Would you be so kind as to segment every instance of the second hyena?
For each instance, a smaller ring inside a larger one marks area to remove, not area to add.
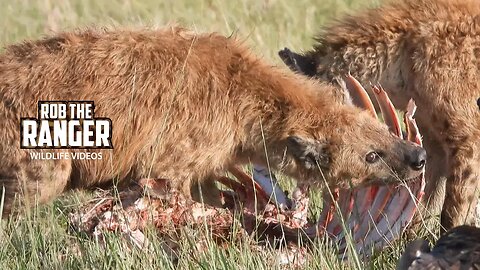
[[[409,99],[413,98],[418,105],[417,122],[425,138],[424,143],[429,159],[426,169],[427,182],[426,193],[428,209],[440,208],[444,199],[441,216],[441,223],[445,229],[458,225],[471,222],[477,200],[476,191],[480,176],[480,114],[476,102],[480,92],[480,2],[472,0],[407,0],[403,1],[392,1],[378,8],[373,8],[359,14],[350,16],[324,27],[316,39],[317,43],[312,50],[302,54],[297,54],[285,49],[279,53],[287,64],[303,73],[325,81],[330,81],[349,72],[364,84],[379,82],[386,88],[396,107],[404,109]],[[443,195],[443,187],[445,179],[447,192]]]

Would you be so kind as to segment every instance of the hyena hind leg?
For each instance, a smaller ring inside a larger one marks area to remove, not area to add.
[[[439,223],[438,217],[442,209],[445,197],[445,187],[447,176],[447,154],[444,148],[439,147],[441,144],[432,134],[425,131],[424,134],[423,146],[427,151],[428,160],[427,160],[425,177],[426,179],[425,194],[423,197],[422,202],[419,206],[419,210],[415,216],[413,224],[417,224],[420,228],[425,226],[432,227],[438,227]]]
[[[3,192],[3,212],[0,208],[2,218],[6,218],[13,213],[21,213],[28,208],[38,204],[46,203],[55,198],[64,191],[70,177],[71,171],[71,160],[34,160],[26,159],[7,168],[15,168],[8,171],[0,169],[0,198]]]

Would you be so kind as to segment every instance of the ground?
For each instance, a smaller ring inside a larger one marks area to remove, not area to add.
[[[344,12],[378,4],[375,0],[364,1],[356,0],[326,0],[322,1],[304,0],[295,1],[279,0],[253,0],[233,1],[211,0],[167,0],[163,1],[145,0],[117,0],[107,1],[85,0],[54,1],[46,0],[0,0],[0,46],[28,38],[36,38],[56,30],[80,28],[96,25],[134,25],[161,26],[173,21],[199,31],[217,31],[226,35],[238,33],[254,51],[275,63],[282,64],[276,52],[285,46],[292,48],[311,48],[315,31],[327,20]],[[76,269],[94,268],[103,269],[167,269],[175,267],[160,248],[161,244],[153,235],[149,235],[153,249],[147,252],[136,249],[130,250],[122,246],[122,241],[115,235],[107,236],[107,249],[81,235],[69,232],[67,223],[68,213],[93,196],[88,192],[66,194],[52,203],[33,209],[29,217],[13,219],[8,222],[0,219],[0,264],[3,269]],[[247,240],[223,249],[207,242],[208,249],[201,253],[196,252],[196,235],[203,232],[194,231],[185,233],[178,262],[179,269],[276,269],[283,268],[275,258],[276,250],[254,251]],[[314,258],[302,269],[362,269],[369,267],[376,269],[388,269],[393,267],[402,249],[402,243],[395,243],[391,249],[378,255],[369,265],[359,265],[354,261],[343,265],[336,262],[335,251],[318,244],[313,249]],[[283,179],[282,184],[288,189],[292,187],[291,181]]]

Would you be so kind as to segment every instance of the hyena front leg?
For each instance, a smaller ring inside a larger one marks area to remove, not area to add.
[[[424,222],[430,227],[429,225],[438,225],[439,221],[437,217],[440,215],[445,196],[445,185],[447,177],[447,155],[445,150],[440,146],[442,145],[438,139],[426,129],[421,129],[424,136],[423,145],[427,151],[428,160],[426,166],[426,171],[425,175],[426,181],[425,194],[416,216],[415,217],[413,223],[420,227],[424,226]]]
[[[480,166],[478,150],[478,144],[473,143],[477,138],[471,138],[463,141],[462,143],[450,148],[449,159],[449,166],[450,170],[446,185],[446,195],[441,216],[441,224],[444,230],[452,229],[452,227],[464,224],[474,224],[474,220],[478,198],[477,194],[478,188],[478,184],[480,177]]]
[[[208,205],[220,208],[223,206],[221,198],[221,192],[216,184],[215,178],[213,177],[200,181],[194,181],[190,189],[190,193],[192,197],[192,199],[198,202],[202,202]]]
[[[9,161],[3,160],[5,166],[0,167],[0,196],[4,195],[4,203],[2,217],[6,218],[13,212],[21,212],[22,208],[44,203],[48,202],[63,192],[70,178],[71,172],[71,160],[67,159],[47,160],[32,160],[28,153],[31,151],[26,150],[17,152],[18,155],[9,157]],[[16,209],[15,205],[21,206],[21,209]]]
[[[197,202],[204,203],[211,206],[218,207],[222,207],[221,191],[216,184],[216,179],[219,178],[214,176],[200,177],[195,174],[186,173],[188,174],[175,175],[175,179],[171,179],[172,187],[181,191],[184,196]]]

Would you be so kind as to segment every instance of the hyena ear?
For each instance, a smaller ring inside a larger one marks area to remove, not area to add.
[[[306,169],[313,169],[319,167],[328,167],[330,160],[329,156],[327,152],[325,143],[316,140],[308,139],[293,135],[287,138],[287,149],[293,156],[296,159],[304,165]]]
[[[287,48],[283,48],[285,49],[279,51],[278,54],[284,63],[293,71],[306,75],[310,77],[314,76],[316,73],[316,69],[315,64],[313,60],[307,57],[293,52]]]

